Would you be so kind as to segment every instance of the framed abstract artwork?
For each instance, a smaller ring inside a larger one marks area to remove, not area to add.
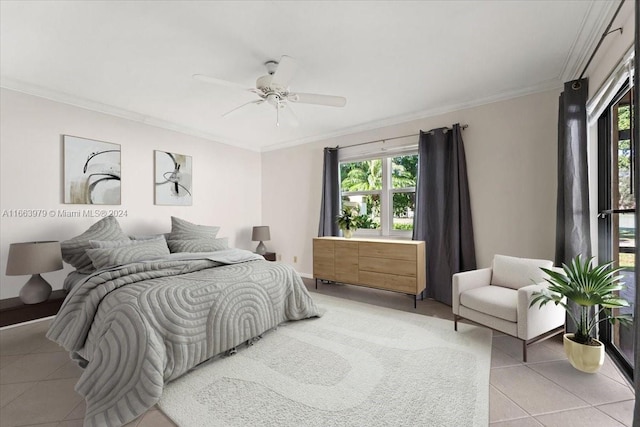
[[[168,152],[155,150],[155,205],[177,205],[188,206],[192,205],[192,160],[191,156]]]
[[[121,146],[117,144],[66,135],[63,135],[64,169],[64,203],[75,204],[121,205]]]

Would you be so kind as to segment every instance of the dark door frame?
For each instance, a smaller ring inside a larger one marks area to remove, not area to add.
[[[598,120],[598,199],[598,212],[600,213],[617,209],[617,206],[612,206],[611,176],[612,170],[612,137],[611,133],[612,125],[611,109],[630,89],[628,81],[619,91]],[[611,327],[610,322],[601,322],[599,330],[599,338],[605,345],[606,350],[610,357],[627,377],[629,381],[633,381],[634,369],[613,343]],[[598,253],[599,263],[605,262],[612,259],[611,239],[612,235],[612,214],[598,214]],[[635,138],[631,138],[631,156],[635,160],[634,155],[637,143]],[[638,190],[635,182],[633,191]]]

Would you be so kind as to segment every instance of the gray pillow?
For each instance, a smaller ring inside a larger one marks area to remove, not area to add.
[[[171,232],[168,237],[168,240],[188,240],[211,239],[215,238],[220,227],[216,226],[211,226],[197,225],[173,216],[171,218],[172,225]]]
[[[110,241],[94,240],[90,240],[89,242],[91,249],[104,248],[114,248],[119,247],[128,246],[136,242],[132,240],[124,241]]]
[[[89,241],[91,248],[96,249],[113,248],[127,246],[139,243],[144,241],[145,242],[159,240],[166,244],[164,235],[154,235],[144,239],[134,239],[130,236],[132,240],[124,241],[105,241],[91,240]]]
[[[103,248],[89,249],[86,251],[93,263],[94,267],[98,270],[114,266],[117,266],[138,261],[148,260],[164,256],[170,254],[165,239],[160,239],[136,241],[124,246],[109,248]]]
[[[228,243],[228,238],[224,238],[187,240],[169,240],[167,241],[169,248],[172,253],[187,252],[193,253],[202,252],[212,252],[229,248]]]
[[[61,243],[62,255],[63,260],[74,267],[78,272],[88,274],[95,270],[91,260],[85,251],[91,248],[90,240],[111,241],[129,241],[128,237],[121,229],[115,217],[109,216],[94,224],[82,234]]]
[[[161,237],[165,237],[165,239],[168,239],[170,233],[162,233],[162,234],[142,235],[131,235],[128,237],[132,240],[139,240],[137,241],[146,240],[151,240],[156,239]]]

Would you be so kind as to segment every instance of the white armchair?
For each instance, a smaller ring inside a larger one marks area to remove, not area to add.
[[[454,274],[452,281],[452,309],[454,316],[454,328],[457,332],[458,319],[465,318],[520,339],[523,343],[523,361],[527,362],[527,345],[546,339],[564,331],[565,313],[564,307],[548,304],[543,307],[535,306],[529,307],[534,292],[544,289],[549,284],[543,279],[547,276],[539,267],[553,269],[553,261],[510,257],[495,254],[492,267]]]

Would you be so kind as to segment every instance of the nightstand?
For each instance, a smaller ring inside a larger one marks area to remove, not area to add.
[[[35,304],[24,304],[19,297],[11,298],[0,300],[0,327],[14,324],[45,317],[51,316],[57,314],[67,294],[66,290],[57,290],[52,292],[48,300]]]
[[[267,252],[263,255],[262,256],[268,261],[276,261],[276,253],[274,252]]]

